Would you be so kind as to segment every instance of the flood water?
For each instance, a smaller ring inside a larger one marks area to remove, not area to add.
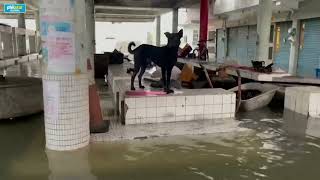
[[[114,180],[167,180],[171,179],[178,180],[247,180],[320,180],[320,139],[310,137],[292,136],[283,130],[283,122],[281,110],[273,110],[266,108],[254,112],[241,114],[238,118],[241,122],[240,126],[250,130],[240,133],[230,133],[211,135],[170,137],[143,140],[127,141],[93,144],[86,148],[75,152],[56,152],[45,150],[43,114],[13,120],[0,122],[0,174],[0,180],[14,179],[67,180],[103,180],[107,179]]]
[[[56,180],[73,179],[130,179],[135,180],[160,179],[229,180],[249,179],[296,180],[318,180],[320,176],[319,166],[320,162],[320,139],[308,137],[292,137],[282,130],[282,123],[281,114],[273,112],[269,109],[263,109],[249,114],[242,115],[240,119],[242,120],[241,126],[253,130],[240,133],[230,133],[215,135],[187,136],[171,137],[144,140],[113,142],[108,143],[92,144],[87,148],[74,152],[61,153],[45,150],[43,114],[9,121],[0,122],[0,140],[2,144],[0,150],[0,179],[52,179]]]

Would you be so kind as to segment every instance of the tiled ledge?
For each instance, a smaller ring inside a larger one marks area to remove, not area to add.
[[[235,114],[236,96],[234,93],[221,89],[184,89],[181,93],[167,96],[147,97],[125,97],[125,124],[145,124],[152,123],[175,122],[185,121],[218,119],[223,118],[233,118]]]

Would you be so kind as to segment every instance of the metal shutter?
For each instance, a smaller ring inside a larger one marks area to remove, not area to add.
[[[229,57],[233,60],[237,61],[237,46],[238,42],[237,44],[238,29],[236,28],[231,28],[229,29],[228,40],[228,57]]]
[[[286,38],[288,34],[288,30],[292,27],[292,22],[280,22],[282,23],[277,23],[277,25],[276,30],[278,26],[279,28],[280,26],[280,48],[278,52],[275,52],[275,66],[280,68],[288,72],[289,66],[290,55],[291,43],[288,41],[284,42],[284,38]]]
[[[303,20],[301,24],[305,24],[304,37],[304,44],[302,48],[301,48],[299,52],[298,67],[297,72],[299,76],[308,77],[315,77],[315,69],[319,67],[320,67],[320,18],[317,18],[313,19]]]
[[[244,65],[249,65],[250,63],[250,61],[248,59],[247,40],[248,42],[248,26],[245,26],[241,27],[229,28],[228,47],[228,55],[231,59],[237,61],[239,64]]]
[[[248,58],[248,62],[251,66],[251,61],[256,60],[257,43],[257,26],[255,25],[253,26],[249,26],[249,32],[247,44],[247,52]]]
[[[223,29],[218,29],[217,32],[217,62],[222,63],[223,63],[223,62],[225,58],[225,43],[226,39],[225,37],[225,33]]]

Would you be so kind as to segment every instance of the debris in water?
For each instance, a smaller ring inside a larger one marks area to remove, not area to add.
[[[307,145],[315,147],[320,149],[320,145],[313,143],[309,142],[308,144],[307,142]]]
[[[205,174],[206,173],[200,172],[194,172],[194,173],[204,177],[205,178],[209,180],[214,180],[214,178]]]
[[[267,175],[261,173],[255,172],[252,173],[256,176],[263,177],[267,177]]]

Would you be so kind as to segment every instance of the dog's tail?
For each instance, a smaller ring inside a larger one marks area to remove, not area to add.
[[[136,47],[135,46],[137,45],[133,42],[130,42],[128,46],[128,51],[130,54],[134,54],[134,51],[136,50],[132,50],[132,46]]]

